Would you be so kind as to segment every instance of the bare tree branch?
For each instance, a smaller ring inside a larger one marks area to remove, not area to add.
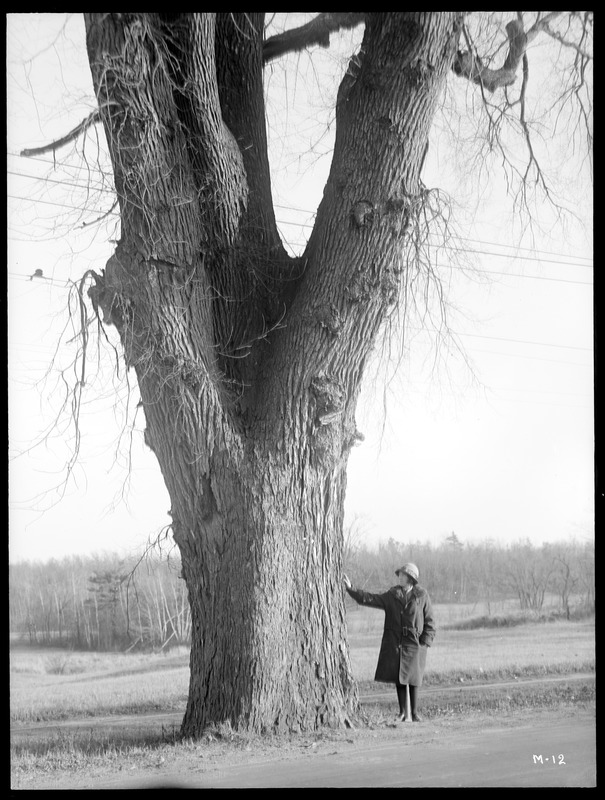
[[[271,60],[290,52],[298,52],[314,45],[329,47],[330,34],[336,31],[355,27],[365,21],[365,14],[361,12],[338,12],[336,13],[322,13],[308,23],[304,25],[269,38],[263,44],[263,63],[267,63]]]
[[[494,69],[484,66],[482,59],[470,50],[458,53],[452,68],[455,73],[483,87],[491,92],[509,85],[515,81],[517,70],[527,47],[528,37],[525,33],[522,21],[518,19],[509,21],[506,27],[509,43],[509,51],[503,66],[498,69]]]
[[[562,16],[562,12],[536,12],[531,23],[526,23],[527,16],[517,11],[516,18],[505,25],[506,36],[505,40],[479,29],[472,37],[467,26],[462,27],[466,45],[466,52],[457,54],[453,67],[454,72],[479,86],[482,99],[483,118],[487,123],[482,149],[475,161],[480,170],[488,154],[500,153],[508,192],[514,197],[515,204],[529,212],[529,189],[533,187],[538,189],[554,210],[560,213],[571,209],[564,209],[542,167],[543,150],[540,139],[540,124],[536,122],[533,101],[528,102],[529,64],[529,46],[540,34],[558,41],[562,47],[569,45],[575,56],[565,58],[565,80],[568,85],[553,105],[558,107],[557,117],[566,120],[570,112],[562,107],[566,102],[575,103],[579,112],[578,120],[585,125],[589,157],[592,143],[591,126],[592,107],[590,93],[585,75],[592,62],[590,52],[592,15],[575,12]],[[519,153],[510,151],[506,143],[510,134],[520,134],[527,150],[527,156],[523,163],[519,163]],[[501,68],[494,68],[502,48],[506,48],[506,55]],[[520,89],[516,90],[511,87],[518,77],[522,78]],[[502,33],[502,24],[495,20],[495,25]]]
[[[468,51],[458,53],[452,68],[456,74],[482,86],[490,92],[511,85],[516,79],[518,70],[526,53],[527,47],[538,34],[543,32],[558,41],[561,45],[575,49],[582,57],[591,58],[577,43],[566,40],[564,36],[551,28],[550,23],[563,12],[551,12],[542,17],[539,13],[535,22],[529,30],[525,33],[522,16],[518,13],[518,18],[507,23],[506,28],[508,38],[509,50],[504,63],[499,69],[493,69],[485,65],[479,55],[473,52],[468,40],[469,47]]]
[[[51,151],[55,151],[63,147],[76,139],[90,127],[100,121],[100,109],[97,108],[75,128],[67,134],[59,139],[36,148],[30,148],[22,150],[20,155],[26,157],[36,156]]]
[[[550,28],[548,24],[543,22],[541,25],[541,30],[549,36],[559,42],[563,46],[574,49],[581,57],[588,59],[592,58],[591,54],[581,48],[577,43],[566,40],[562,35]]]

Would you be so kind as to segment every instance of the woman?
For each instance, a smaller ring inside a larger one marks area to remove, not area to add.
[[[430,598],[427,591],[418,585],[419,571],[415,564],[408,563],[395,571],[400,583],[381,595],[354,589],[348,577],[344,575],[345,588],[349,595],[360,605],[382,608],[385,612],[385,624],[375,677],[376,681],[392,683],[396,685],[400,711],[398,720],[406,721],[406,686],[409,686],[411,713],[412,720],[417,722],[422,720],[417,710],[418,690],[421,685],[425,667],[427,647],[431,645],[436,632]]]

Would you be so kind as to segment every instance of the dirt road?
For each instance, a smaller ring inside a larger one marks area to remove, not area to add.
[[[474,736],[466,736],[462,742],[455,736],[418,745],[396,743],[384,744],[351,753],[341,752],[303,760],[287,760],[276,763],[248,765],[184,780],[182,776],[174,776],[174,783],[186,787],[246,788],[332,787],[566,787],[595,786],[595,745],[594,730],[577,719],[572,725],[563,723],[557,728],[550,725],[541,727],[529,726],[521,729],[504,731],[493,729]]]
[[[371,745],[291,757],[202,769],[192,760],[165,769],[154,767],[127,776],[123,774],[94,778],[70,777],[51,781],[43,788],[64,789],[186,789],[219,788],[406,787],[465,787],[596,787],[596,740],[593,714],[568,719],[538,724],[528,722],[506,729],[494,726],[472,735],[429,733],[429,740],[424,732],[421,742],[399,741],[381,742]]]
[[[207,788],[415,787],[596,787],[596,728],[594,711],[583,709],[564,711],[528,711],[491,717],[485,714],[470,718],[436,719],[417,724],[384,725],[361,736],[317,739],[304,746],[297,743],[255,754],[237,747],[212,755],[208,746],[149,759],[145,765],[138,762],[100,769],[96,772],[48,775],[17,788],[62,789]],[[138,725],[170,724],[181,716],[168,714],[136,719]],[[87,725],[114,731],[135,718],[107,719],[107,727],[98,719]],[[44,727],[48,734],[52,726],[26,726],[30,736]],[[63,730],[71,728],[69,720],[59,725]],[[370,695],[365,702],[375,702],[378,695]],[[27,735],[24,727],[18,733]]]

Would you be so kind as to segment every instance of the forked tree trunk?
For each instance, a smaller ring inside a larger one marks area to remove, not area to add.
[[[191,681],[183,734],[198,737],[207,724],[228,721],[237,728],[295,730],[342,724],[356,712],[357,698],[348,655],[342,579],[342,528],[348,454],[359,437],[353,418],[363,372],[381,324],[396,302],[404,265],[401,256],[406,233],[422,204],[420,173],[434,111],[457,45],[459,18],[456,14],[369,14],[361,59],[352,61],[338,96],[336,144],[331,172],[310,241],[302,259],[289,259],[281,246],[272,210],[265,132],[262,79],[262,16],[257,14],[145,15],[87,15],[87,38],[91,67],[111,154],[122,215],[122,238],[91,294],[107,322],[118,327],[128,363],[136,372],[147,421],[146,440],[157,456],[170,495],[174,538],[180,550],[192,613]]]

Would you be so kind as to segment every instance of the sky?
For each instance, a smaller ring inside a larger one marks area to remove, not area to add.
[[[441,543],[453,530],[462,542],[494,541],[505,545],[525,538],[537,544],[573,538],[590,542],[594,534],[594,423],[593,400],[592,190],[579,165],[570,187],[579,219],[562,225],[539,206],[532,239],[505,200],[504,181],[494,170],[480,186],[465,170],[466,146],[453,150],[444,125],[435,124],[424,176],[425,185],[441,187],[453,197],[457,251],[435,250],[435,265],[447,285],[449,338],[439,337],[424,317],[411,315],[401,344],[401,331],[391,340],[393,357],[389,363],[385,347],[378,349],[358,406],[357,423],[366,438],[350,455],[345,524],[355,524],[369,546],[388,539]],[[158,536],[166,549],[169,501],[155,458],[143,443],[141,413],[132,421],[138,398],[133,376],[115,376],[106,353],[99,356],[100,370],[89,364],[83,396],[79,440],[70,424],[62,368],[71,376],[76,343],[68,309],[75,309],[73,285],[88,269],[101,269],[111,253],[118,223],[112,209],[111,180],[103,176],[94,158],[96,133],[92,132],[83,156],[71,148],[29,159],[17,153],[60,137],[77,125],[94,107],[80,15],[8,15],[7,46],[9,515],[9,560],[39,560],[106,551],[137,554]],[[297,79],[276,64],[268,75],[268,126],[277,220],[286,245],[295,253],[303,247],[328,174],[333,136],[332,85],[354,33],[341,53],[322,50],[296,58]],[[570,168],[570,155],[553,141],[554,171]],[[78,440],[80,453],[67,481],[64,471]]]

